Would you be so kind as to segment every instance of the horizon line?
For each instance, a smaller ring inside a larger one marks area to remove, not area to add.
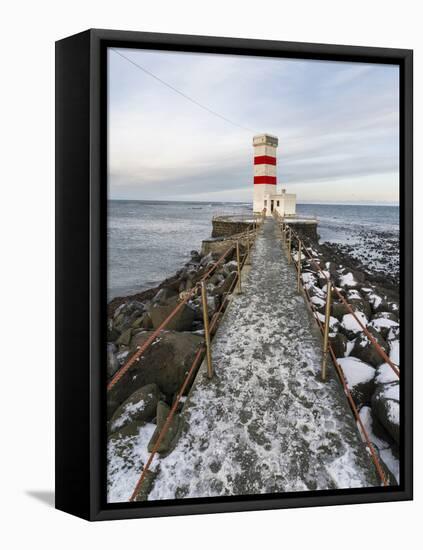
[[[167,203],[171,202],[178,203],[191,203],[208,204],[212,203],[221,204],[252,204],[252,201],[241,201],[207,200],[174,200],[152,199],[119,198],[108,198],[107,201],[118,201],[125,202],[123,201],[138,202],[160,202]],[[352,201],[330,202],[324,202],[304,201],[302,202],[297,202],[297,205],[333,205],[370,206],[387,206],[398,207],[400,206],[399,202],[383,201]]]

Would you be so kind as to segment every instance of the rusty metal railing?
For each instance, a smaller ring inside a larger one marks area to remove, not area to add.
[[[288,258],[289,263],[292,256],[291,247],[293,237],[297,242],[297,260],[295,265],[297,272],[297,287],[300,291],[300,282],[303,293],[317,323],[323,338],[323,354],[321,375],[324,382],[326,379],[327,357],[329,353],[330,355],[339,379],[342,385],[351,409],[356,421],[360,428],[362,436],[369,451],[379,477],[383,486],[388,485],[388,481],[372,442],[361,418],[342,369],[338,362],[332,346],[329,340],[330,314],[331,298],[334,291],[356,320],[380,355],[391,367],[399,378],[399,370],[386,354],[371,334],[361,322],[355,314],[353,309],[333,284],[329,277],[325,274],[308,250],[297,233],[287,224],[283,220],[280,215],[276,212],[274,216],[278,224],[280,230],[282,243],[287,250]],[[309,293],[301,278],[301,263],[302,259],[301,254],[303,248],[310,263],[317,269],[318,273],[326,279],[326,292],[325,319],[324,324],[320,319],[317,313],[317,309],[311,300]]]
[[[142,356],[183,306],[200,291],[202,296],[205,339],[196,352],[193,362],[170,410],[147,461],[144,466],[140,477],[130,497],[129,502],[136,501],[142,484],[161,443],[169,428],[183,395],[192,379],[197,368],[205,356],[207,361],[207,371],[210,379],[213,375],[213,369],[211,351],[211,340],[217,329],[218,324],[228,304],[229,298],[237,284],[239,293],[241,290],[241,270],[245,263],[250,261],[250,254],[258,232],[263,223],[265,212],[255,218],[254,222],[248,226],[247,230],[237,236],[236,244],[230,246],[201,278],[191,290],[187,291],[185,295],[168,316],[150,336],[146,341],[126,362],[115,374],[107,384],[107,391],[110,391]],[[209,323],[207,307],[207,290],[206,281],[235,249],[237,256],[237,271],[227,291],[223,293],[223,298],[219,307]],[[247,243],[245,252],[241,258],[239,242],[244,234]]]

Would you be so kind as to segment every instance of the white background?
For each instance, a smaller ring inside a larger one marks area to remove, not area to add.
[[[269,546],[321,549],[398,548],[402,545],[416,548],[421,537],[422,508],[421,504],[422,476],[419,464],[422,458],[421,425],[421,407],[416,394],[415,502],[411,502],[144,520],[136,520],[91,524],[54,510],[46,501],[52,501],[54,456],[54,286],[54,41],[91,27],[163,32],[408,48],[415,49],[415,152],[416,256],[420,251],[422,228],[420,221],[422,131],[421,127],[422,67],[422,21],[418,1],[358,0],[351,2],[324,0],[301,1],[195,0],[130,1],[126,0],[16,1],[2,4],[1,28],[0,127],[2,160],[0,165],[1,199],[0,203],[1,239],[0,293],[1,377],[1,458],[0,507],[1,535],[5,548],[97,548],[102,549],[130,547],[187,548],[257,548]],[[416,388],[421,387],[420,358],[415,354]],[[421,300],[417,297],[416,312],[421,310]],[[416,334],[423,328],[418,322]]]

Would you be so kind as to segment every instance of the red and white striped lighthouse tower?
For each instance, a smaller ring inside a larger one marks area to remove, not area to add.
[[[261,134],[253,137],[254,155],[254,185],[253,208],[253,212],[261,212],[265,207],[269,213],[270,208],[269,197],[277,193],[276,188],[277,181],[276,166],[276,152],[278,144],[278,138],[268,134]]]

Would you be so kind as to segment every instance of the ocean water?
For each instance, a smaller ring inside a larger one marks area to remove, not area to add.
[[[343,243],[354,244],[358,242],[363,231],[382,233],[386,232],[395,234],[399,232],[399,206],[363,205],[345,205],[323,204],[297,204],[297,213],[301,215],[317,216],[319,220],[318,232],[320,236],[320,242],[325,241],[336,243]]]
[[[211,220],[214,215],[235,214],[248,214],[253,211],[250,203],[233,203],[142,201],[108,201],[108,299],[135,293],[156,285],[182,267],[189,258],[191,250],[199,250],[203,239],[211,236]],[[369,234],[386,232],[398,236],[399,224],[399,208],[394,206],[319,205],[307,204],[298,204],[297,208],[298,214],[318,216],[319,220],[319,233],[322,241],[353,244],[363,242],[363,232]]]

